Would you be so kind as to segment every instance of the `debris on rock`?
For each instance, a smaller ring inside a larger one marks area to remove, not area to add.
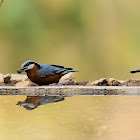
[[[98,80],[96,80],[86,85],[93,86],[108,86],[108,82],[107,78],[102,78]]]
[[[13,80],[8,83],[0,82],[0,86],[15,86],[16,83],[18,83],[18,81]]]
[[[121,84],[121,85],[126,81],[123,80],[118,80]]]
[[[11,78],[11,74],[7,73],[9,74],[4,75],[4,83],[9,83]]]
[[[73,80],[66,80],[59,82],[58,85],[75,85],[75,81]]]
[[[108,81],[108,86],[121,86],[122,85],[121,82],[120,82],[117,80],[113,78],[109,78]]]
[[[122,86],[140,86],[140,80],[138,79],[131,79],[127,80],[123,83],[122,82]]]
[[[84,82],[75,82],[75,86],[76,85],[88,86],[91,82],[87,81],[82,81]]]
[[[113,78],[106,79],[108,78],[102,78],[98,80],[96,80],[92,82],[88,81],[78,82],[74,80],[74,76],[73,73],[69,73],[65,75],[59,80],[59,83],[53,83],[48,85],[48,86],[65,85],[71,85],[75,86],[73,85],[90,86],[140,86],[140,80],[138,79],[130,79],[125,81],[119,80],[117,80]],[[27,77],[27,75],[11,74],[9,74],[9,73],[5,75],[1,73],[0,74],[0,86],[39,86],[28,79],[30,78]]]

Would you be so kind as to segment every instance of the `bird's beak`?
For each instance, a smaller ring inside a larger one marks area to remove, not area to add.
[[[23,72],[25,70],[21,68],[16,71],[19,73],[19,74]]]

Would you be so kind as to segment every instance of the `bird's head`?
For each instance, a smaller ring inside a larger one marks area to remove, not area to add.
[[[25,62],[21,65],[21,69],[20,67],[17,71],[19,74],[25,71],[25,72],[31,69],[33,69],[34,65],[35,65],[39,68],[40,68],[40,64],[34,61],[30,60],[29,60]]]

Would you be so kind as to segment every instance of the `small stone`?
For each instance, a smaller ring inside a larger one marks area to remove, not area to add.
[[[70,80],[74,80],[74,76],[73,73],[69,72],[71,73],[69,73],[61,77],[62,78],[58,81]]]
[[[58,85],[70,85],[74,83],[75,81],[74,82],[74,77],[73,73],[69,73],[61,77],[61,79],[59,81]]]
[[[4,76],[1,72],[0,75],[0,83],[4,83]]]
[[[28,81],[29,80],[27,76],[28,75],[16,74],[11,74],[11,80],[20,81]]]
[[[4,75],[4,83],[9,83],[11,78],[11,74],[7,73],[9,74]]]
[[[20,81],[22,82],[18,82],[15,86],[31,86],[31,82],[29,81]]]
[[[109,78],[108,82],[108,86],[121,86],[122,84],[117,80],[113,78]]]
[[[96,80],[94,81],[87,84],[87,85],[92,86],[108,86],[108,82],[107,78],[102,78],[98,80]]]

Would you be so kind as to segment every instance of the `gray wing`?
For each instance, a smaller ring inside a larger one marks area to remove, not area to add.
[[[41,64],[40,63],[41,67],[38,71],[40,76],[45,76],[45,77],[54,75],[55,74],[62,74],[62,75],[66,74],[70,72],[79,72],[71,69],[73,68],[66,68],[62,66],[58,65],[51,65]]]
[[[64,75],[70,72],[79,72],[77,71],[76,71],[71,68],[66,68],[63,66],[58,65],[54,65],[40,64],[41,67],[38,71],[40,76],[46,76],[44,77],[51,76],[56,74],[60,74]]]

